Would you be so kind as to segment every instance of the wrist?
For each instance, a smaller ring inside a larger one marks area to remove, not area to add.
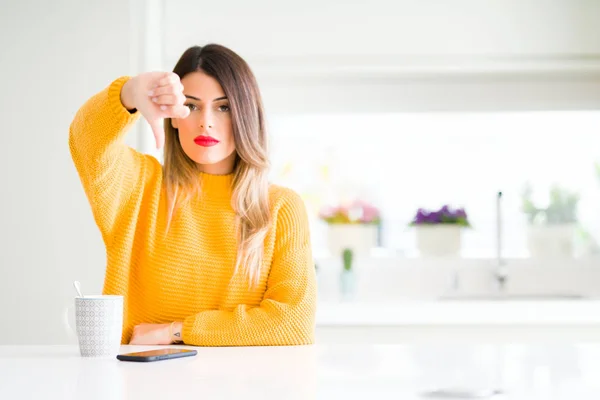
[[[121,89],[120,98],[122,105],[128,110],[134,110],[136,109],[134,101],[134,88],[135,78],[131,78],[125,82]]]
[[[170,326],[170,338],[172,343],[178,343],[182,342],[182,337],[183,323],[181,322],[172,322]]]

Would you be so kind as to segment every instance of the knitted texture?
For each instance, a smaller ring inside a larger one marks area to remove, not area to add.
[[[79,109],[70,127],[69,141],[70,151],[93,215],[106,247],[107,261],[103,294],[124,295],[124,321],[122,343],[128,343],[135,325],[142,323],[167,323],[183,320],[182,338],[185,344],[204,346],[300,345],[313,343],[316,300],[316,279],[311,251],[308,220],[304,203],[296,193],[286,188],[271,184],[269,191],[272,224],[265,239],[263,266],[259,284],[251,289],[242,269],[236,273],[234,268],[237,251],[235,216],[231,203],[233,175],[210,175],[199,172],[203,193],[180,208],[174,216],[167,234],[167,208],[162,165],[153,157],[136,151],[125,144],[124,138],[128,130],[139,118],[139,112],[130,114],[120,102],[120,90],[129,77],[121,77],[92,97]]]

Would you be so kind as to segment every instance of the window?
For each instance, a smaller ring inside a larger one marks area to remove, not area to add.
[[[320,115],[271,115],[269,119],[272,142],[271,155],[273,162],[272,181],[296,189],[306,201],[311,220],[315,255],[326,254],[325,224],[317,219],[318,209],[325,204],[355,198],[368,200],[380,208],[382,214],[381,245],[385,248],[410,256],[416,254],[414,232],[407,226],[418,207],[434,208],[446,204],[465,207],[473,228],[465,231],[463,237],[463,257],[491,257],[495,254],[496,196],[498,191],[503,191],[502,214],[504,253],[505,257],[527,257],[526,218],[521,211],[521,193],[526,182],[530,182],[534,191],[534,199],[541,204],[548,201],[548,190],[553,183],[577,192],[581,197],[578,208],[580,230],[600,238],[600,181],[594,164],[600,161],[600,111],[546,111],[537,112],[350,114]]]

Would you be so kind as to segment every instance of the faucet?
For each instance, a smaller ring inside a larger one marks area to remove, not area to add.
[[[496,197],[496,250],[495,261],[493,269],[492,276],[494,282],[494,286],[499,294],[505,294],[506,286],[508,279],[508,274],[506,268],[506,264],[502,257],[502,225],[501,202],[503,193],[499,190]],[[460,288],[459,270],[455,269],[451,271],[449,290],[454,293],[458,292]]]
[[[496,287],[501,294],[505,291],[508,278],[504,260],[502,258],[502,219],[501,208],[502,192],[498,191],[496,199],[496,215],[497,219],[496,222],[496,257],[493,276],[495,281]]]

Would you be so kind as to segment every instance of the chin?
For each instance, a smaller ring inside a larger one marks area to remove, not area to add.
[[[218,164],[218,163],[223,160],[213,160],[199,159],[195,159],[197,160],[193,160],[198,164],[204,166],[208,166]]]
[[[184,150],[186,156],[197,164],[204,165],[213,165],[221,163],[228,159],[231,155],[221,149],[214,148],[200,148],[194,145],[195,148],[191,149],[188,148],[189,151],[185,151],[185,147]]]
[[[200,165],[207,166],[215,165],[221,163],[225,160],[226,157],[218,157],[220,158],[214,157],[197,157],[192,159],[194,162]]]
[[[206,164],[208,165],[216,163],[222,160],[222,157],[213,154],[209,151],[197,149],[194,149],[194,151],[185,152],[188,157],[193,161],[199,164]]]

